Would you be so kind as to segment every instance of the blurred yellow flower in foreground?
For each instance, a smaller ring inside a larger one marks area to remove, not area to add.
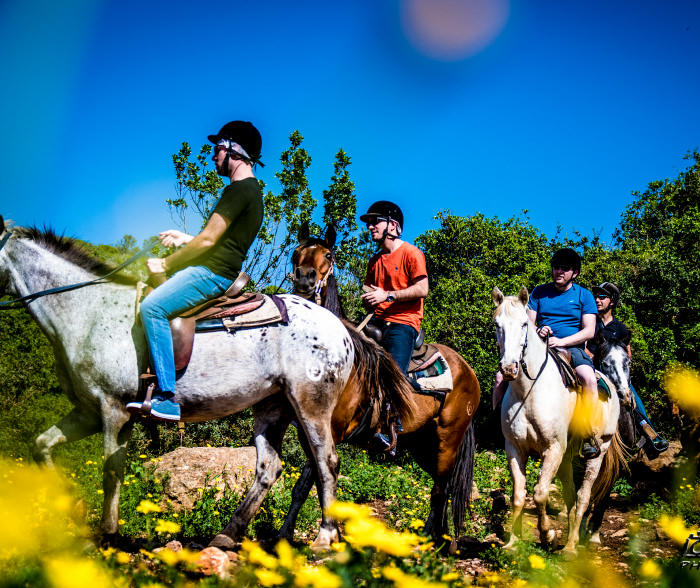
[[[536,554],[531,554],[528,559],[532,568],[542,570],[546,569],[546,563],[544,559],[540,556]]]
[[[52,586],[56,588],[94,588],[100,586],[107,586],[112,585],[111,580],[104,571],[90,559],[71,557],[61,557],[46,562],[46,568],[48,577]]]
[[[267,588],[278,585],[285,583],[285,578],[277,572],[264,569],[256,569],[254,573],[261,585]]]
[[[86,532],[70,518],[75,502],[65,481],[54,471],[31,465],[13,470],[11,461],[0,460],[0,469],[4,472],[0,480],[0,520],[2,524],[2,541],[0,545],[0,562],[15,557],[29,558],[66,549],[75,543]]]
[[[397,568],[392,566],[382,568],[382,574],[388,579],[393,581],[398,588],[447,588],[446,584],[438,582],[430,582],[405,573]]]
[[[159,533],[169,533],[174,534],[180,532],[180,524],[170,521],[159,519],[155,528],[155,531]]]
[[[670,398],[685,410],[694,413],[700,413],[700,377],[696,372],[686,369],[674,369],[667,372],[664,379],[664,385]]]
[[[389,530],[379,521],[371,516],[369,509],[365,507],[336,501],[328,509],[329,515],[345,522],[345,538],[351,545],[362,548],[371,547],[388,554],[401,557],[409,555],[416,546],[423,542],[423,538],[411,533],[395,533]]]
[[[673,517],[670,517],[664,513],[658,520],[659,525],[670,539],[679,545],[684,545],[692,531],[686,528],[683,519],[677,516]]]
[[[146,514],[158,512],[161,512],[161,508],[149,500],[142,500],[136,508],[137,511],[141,513]]]
[[[314,588],[341,588],[343,584],[341,578],[323,566],[314,567],[310,566],[306,566],[296,571],[294,582],[295,586],[302,588],[306,586],[311,586]]]
[[[661,569],[659,565],[654,561],[650,560],[645,560],[640,568],[640,573],[644,576],[653,579],[658,579],[661,575]]]
[[[273,556],[267,553],[258,543],[245,539],[240,547],[247,559],[252,564],[256,564],[271,569],[276,569],[278,565],[278,560]]]

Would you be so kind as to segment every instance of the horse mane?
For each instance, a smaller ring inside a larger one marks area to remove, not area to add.
[[[46,227],[42,230],[35,227],[15,227],[12,232],[19,238],[29,239],[44,249],[55,254],[69,262],[97,276],[105,275],[114,269],[113,265],[103,262],[90,255],[75,239],[66,237],[62,234],[58,234],[50,227]],[[119,274],[109,279],[117,283],[133,285],[137,283],[136,279]]]
[[[413,399],[414,391],[408,380],[388,352],[383,348],[357,331],[355,325],[343,318],[343,323],[346,327],[355,348],[355,356],[354,365],[356,369],[359,389],[371,395],[375,394],[377,401],[377,408],[383,407],[385,402],[389,402],[404,423],[418,411]]]

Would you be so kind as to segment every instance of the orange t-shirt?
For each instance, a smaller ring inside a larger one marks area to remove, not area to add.
[[[399,248],[388,254],[381,252],[374,255],[369,262],[365,281],[365,285],[378,287],[386,291],[402,290],[413,284],[418,278],[427,277],[426,263],[423,253],[416,247],[404,241]],[[375,307],[375,315],[379,320],[410,325],[418,331],[423,315],[423,298],[418,299],[384,302]]]

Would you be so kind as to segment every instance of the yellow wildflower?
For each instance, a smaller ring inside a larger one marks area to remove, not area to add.
[[[664,514],[659,518],[658,523],[669,538],[679,545],[684,545],[690,534],[692,532],[685,527],[682,517],[670,517]]]
[[[425,525],[424,521],[423,521],[419,519],[415,519],[409,524],[410,528],[415,529],[420,529],[424,527]]]
[[[295,586],[300,587],[311,586],[315,588],[341,588],[343,584],[341,578],[329,570],[324,566],[313,567],[309,566],[305,566],[297,571],[295,575],[294,582]]]
[[[245,539],[244,538],[241,548],[250,563],[260,565],[267,568],[274,569],[278,567],[278,562],[276,558],[262,549],[258,543]]]
[[[640,568],[640,573],[644,576],[653,579],[658,579],[661,575],[661,568],[655,561],[651,560],[645,560]]]
[[[532,568],[542,570],[546,569],[546,563],[544,559],[540,556],[536,554],[531,554],[528,559]]]
[[[62,557],[48,561],[46,567],[51,584],[56,588],[93,588],[96,586],[107,586],[111,584],[109,577],[106,574],[93,560],[83,558],[71,557]]]
[[[174,534],[180,532],[180,525],[172,521],[168,521],[159,519],[155,530],[158,533],[169,533]]]
[[[130,558],[129,554],[121,551],[116,554],[116,561],[121,565],[125,565],[130,563]]]
[[[431,582],[423,580],[409,574],[407,574],[395,567],[390,566],[382,569],[382,574],[388,579],[393,581],[398,588],[446,588],[446,584],[437,582]]]
[[[267,588],[273,586],[282,584],[285,582],[285,578],[277,572],[264,569],[256,569],[254,573],[261,585]]]
[[[668,392],[670,398],[684,409],[690,412],[696,413],[700,412],[700,378],[697,372],[685,369],[668,370],[664,380],[664,385]]]
[[[147,514],[154,512],[161,512],[161,508],[159,506],[148,500],[142,500],[136,508],[137,511],[142,513]]]
[[[460,576],[460,574],[454,571],[445,574],[441,577],[441,581],[445,582],[449,582],[458,579]]]

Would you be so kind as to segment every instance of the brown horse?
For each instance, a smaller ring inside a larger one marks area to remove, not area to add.
[[[431,494],[431,509],[424,531],[441,543],[443,535],[448,533],[447,504],[451,496],[453,522],[456,534],[464,529],[465,512],[468,508],[473,479],[474,437],[472,421],[480,400],[480,385],[472,369],[458,353],[444,345],[435,345],[448,363],[453,377],[453,388],[441,401],[433,396],[414,394],[415,412],[402,418],[403,431],[399,433],[399,445],[410,452],[419,466],[429,474],[434,482]],[[331,226],[327,227],[324,238],[310,238],[307,226],[302,226],[299,236],[300,243],[292,256],[294,293],[316,301],[337,315],[344,318],[333,273],[336,230]],[[368,447],[373,433],[378,430],[381,418],[381,403],[351,385],[352,379],[342,393],[332,417],[332,432],[336,443],[347,442]],[[289,514],[280,532],[281,536],[291,538],[299,510],[307,497],[316,476],[312,460],[308,461],[295,487]],[[347,322],[348,330],[354,330],[354,326]]]

